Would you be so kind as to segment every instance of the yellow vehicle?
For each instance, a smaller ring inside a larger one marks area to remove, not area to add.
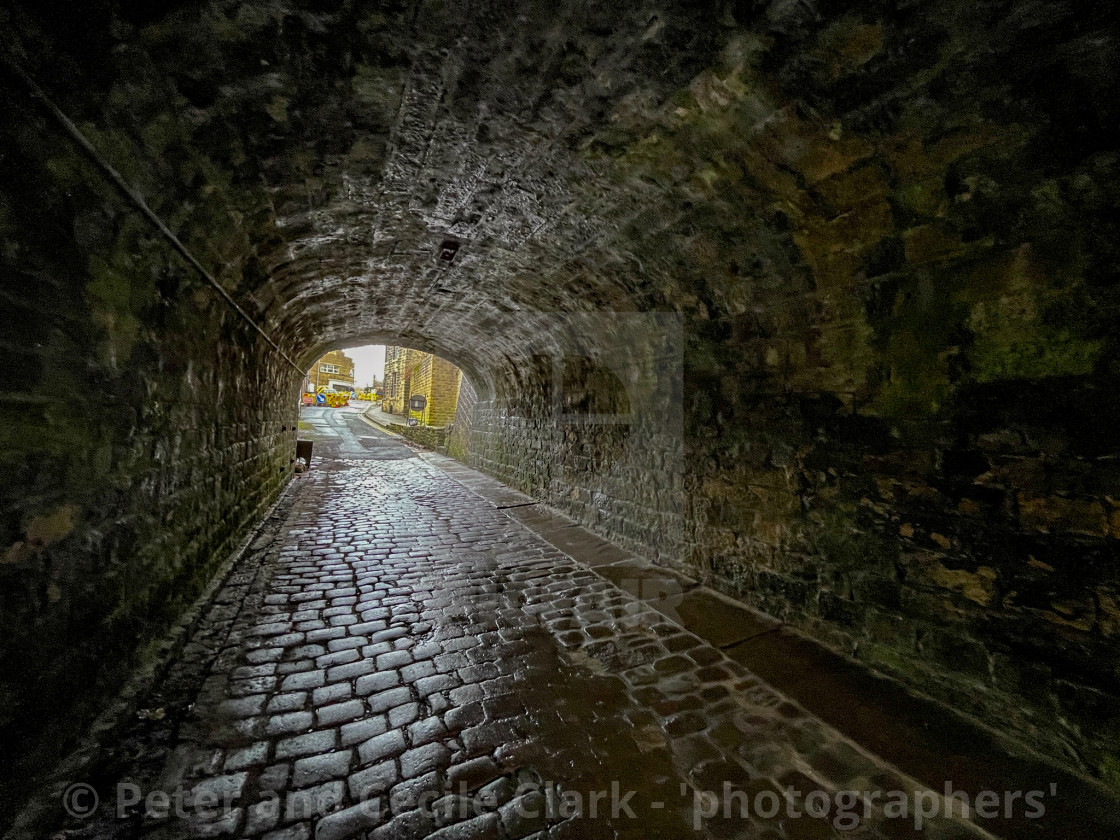
[[[302,396],[304,405],[312,405],[332,407],[345,407],[349,405],[350,395],[348,392],[339,392],[326,387],[320,386],[314,394],[306,393]]]

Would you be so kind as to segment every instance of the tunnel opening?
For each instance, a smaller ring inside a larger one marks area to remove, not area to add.
[[[299,427],[301,440],[315,445],[316,429],[306,417],[310,413],[320,417],[319,409],[350,408],[360,410],[363,418],[374,426],[434,450],[447,451],[458,413],[463,374],[457,366],[435,354],[391,344],[361,346],[327,352],[316,360],[303,378]],[[334,435],[328,427],[320,427],[317,434]],[[319,451],[326,445],[333,448],[334,442],[321,439]],[[473,399],[474,392],[468,380],[466,387]]]

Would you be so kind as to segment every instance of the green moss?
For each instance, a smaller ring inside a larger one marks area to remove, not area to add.
[[[1114,789],[1120,789],[1120,756],[1109,754],[1105,755],[1098,766],[1098,771],[1103,781]]]
[[[1065,266],[1045,264],[1038,259],[1031,248],[1022,247],[1000,259],[978,267],[972,273],[971,282],[961,288],[957,298],[970,306],[965,325],[974,337],[968,352],[972,377],[980,383],[1008,379],[1035,379],[1091,373],[1103,347],[1102,343],[1084,335],[1085,324],[1095,304],[1085,293],[1076,271],[1069,277],[1063,270],[1076,261],[1068,259]]]
[[[72,155],[65,155],[60,157],[52,158],[45,162],[45,167],[52,177],[60,184],[68,184],[81,183],[84,175],[84,163]]]
[[[915,277],[897,291],[892,314],[874,323],[888,375],[887,381],[873,403],[873,409],[887,416],[928,415],[939,412],[950,390],[949,359],[957,350],[957,343],[962,334],[960,323],[966,311],[965,307],[954,300],[952,277]]]
[[[947,366],[947,354],[940,353],[940,348],[930,346],[930,342],[921,338],[914,332],[906,331],[891,336],[887,356],[890,366],[889,380],[875,401],[875,408],[886,416],[900,416],[934,414],[939,411],[951,388]]]
[[[90,259],[89,264],[90,279],[85,288],[93,303],[112,310],[125,311],[131,309],[132,303],[131,296],[132,290],[128,279],[122,273],[100,257],[95,256]]]
[[[144,162],[147,158],[136,146],[128,135],[121,131],[105,129],[93,123],[83,123],[79,128],[97,152],[120,173],[128,184],[145,192],[144,187],[150,186]]]
[[[404,83],[403,73],[400,68],[392,67],[385,68],[367,64],[356,64],[355,74],[351,81],[352,92],[355,100],[363,105],[370,106],[387,117],[394,114],[399,105]]]
[[[892,568],[898,555],[898,544],[872,532],[864,530],[842,514],[830,514],[825,519],[823,528],[817,537],[816,544],[830,566],[839,569],[867,569],[877,567]]]
[[[141,135],[145,144],[150,152],[162,155],[170,148],[182,143],[184,139],[179,122],[168,112],[159,114],[141,129]]]
[[[859,657],[873,666],[888,673],[904,677],[913,676],[918,669],[915,667],[914,658],[885,645],[876,643],[872,643],[861,646],[859,653]]]
[[[263,108],[273,120],[278,123],[286,123],[288,119],[288,100],[284,97],[277,94],[273,96],[269,103]]]
[[[976,336],[970,355],[972,374],[977,381],[986,382],[1007,379],[1035,379],[1059,376],[1090,374],[1102,349],[1102,342],[1079,337],[1070,328],[1039,324],[1034,303],[1029,297],[1018,296],[980,305],[974,308],[969,324]]]
[[[934,216],[945,200],[944,190],[941,179],[933,178],[910,184],[900,188],[896,196],[898,202],[916,215],[930,217]]]

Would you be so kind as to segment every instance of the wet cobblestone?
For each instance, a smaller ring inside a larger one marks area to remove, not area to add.
[[[694,823],[695,791],[722,791],[725,782],[753,797],[760,791],[914,790],[914,786],[665,615],[577,561],[398,442],[385,442],[375,458],[330,461],[300,477],[281,525],[254,573],[236,574],[216,600],[221,627],[201,627],[200,638],[220,639],[216,655],[159,783],[229,800],[233,808],[184,820],[142,817],[139,834],[147,838],[239,836],[270,840],[372,838],[700,838],[906,837],[914,829],[873,812],[853,831],[841,832],[827,819],[706,818]],[[975,827],[956,820],[934,820],[920,835],[932,838],[983,836]],[[556,808],[567,795],[581,810]]]

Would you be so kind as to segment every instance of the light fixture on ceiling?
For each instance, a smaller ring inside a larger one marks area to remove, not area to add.
[[[460,242],[451,238],[445,238],[440,245],[439,259],[449,263],[453,261],[460,247]]]

